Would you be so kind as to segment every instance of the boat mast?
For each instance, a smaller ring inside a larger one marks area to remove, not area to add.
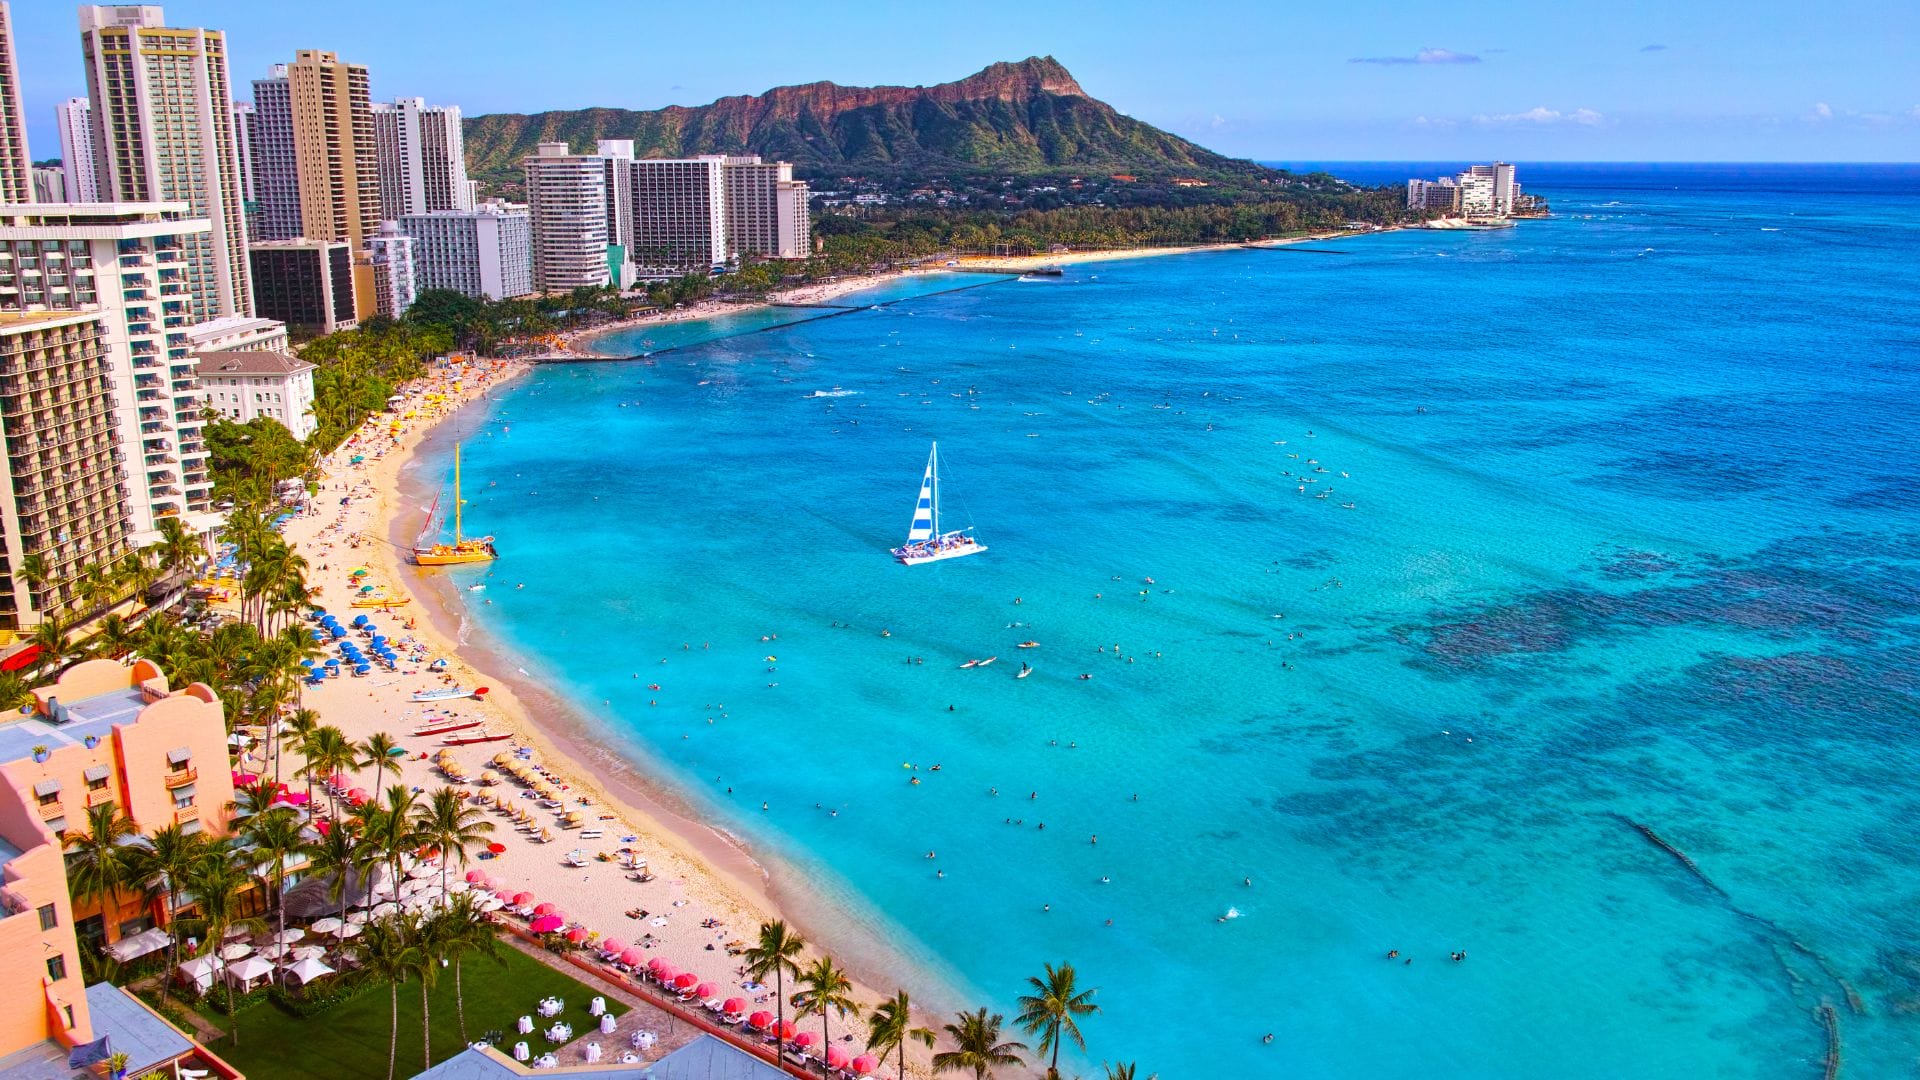
[[[938,492],[939,478],[937,462],[937,442],[933,442],[930,457],[930,467],[932,474],[932,527],[933,537],[936,541],[942,535],[939,522],[939,496]]]
[[[460,444],[456,443],[454,487],[455,531],[455,546],[458,547],[461,541],[462,509],[462,503],[460,481]]]

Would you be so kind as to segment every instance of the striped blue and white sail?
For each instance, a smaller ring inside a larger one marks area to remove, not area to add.
[[[909,544],[931,539],[934,532],[934,508],[933,510],[935,465],[934,457],[931,452],[920,490],[908,539]]]

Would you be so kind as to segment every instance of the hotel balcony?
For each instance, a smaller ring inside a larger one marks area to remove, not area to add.
[[[174,814],[174,824],[180,825],[199,820],[200,816],[199,808],[195,806],[176,807]]]
[[[91,808],[116,801],[117,793],[109,787],[89,792],[86,797],[86,807]]]
[[[56,799],[50,802],[40,804],[37,809],[41,820],[51,820],[64,816],[64,807],[60,800]]]
[[[190,767],[184,770],[168,774],[164,779],[164,784],[167,789],[172,790],[196,782],[197,778],[197,768]]]

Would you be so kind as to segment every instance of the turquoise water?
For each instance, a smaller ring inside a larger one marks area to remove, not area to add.
[[[857,920],[882,927],[954,996],[1009,1012],[1027,974],[1066,958],[1101,992],[1083,1063],[1134,1059],[1164,1077],[1769,1077],[1818,1075],[1828,1047],[1818,1007],[1834,1005],[1849,1076],[1911,1075],[1920,1056],[1919,761],[1911,731],[1920,714],[1920,317],[1912,306],[1920,173],[1837,186],[1817,171],[1751,178],[1703,169],[1677,178],[1620,171],[1538,178],[1559,216],[1495,234],[1390,234],[1289,251],[1244,251],[1077,266],[1059,281],[1008,281],[657,353],[650,361],[547,367],[505,394],[466,452],[470,520],[499,536],[505,553],[472,616],[720,823],[794,863]],[[891,564],[932,438],[942,445],[946,525],[974,525],[989,553],[911,570]]]

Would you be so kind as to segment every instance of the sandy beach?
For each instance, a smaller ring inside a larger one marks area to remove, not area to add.
[[[1024,273],[1042,268],[1163,256],[1241,250],[1250,247],[1272,247],[1353,236],[1343,230],[1261,241],[1074,251],[1017,256],[963,256],[947,266],[947,260],[932,260],[891,270],[851,275],[773,292],[764,301],[743,303],[708,300],[664,312],[657,312],[562,335],[555,356],[585,359],[610,359],[626,357],[597,351],[593,344],[605,336],[643,326],[704,319],[724,314],[751,311],[777,304],[798,305],[823,305],[849,294],[910,276],[995,268]]]
[[[848,969],[863,1002],[881,1001],[902,980],[921,997],[919,980],[904,977],[898,942],[881,942],[879,930],[866,927],[859,942],[817,938],[774,884],[778,878],[732,839],[697,819],[620,754],[599,742],[570,707],[526,677],[500,678],[512,661],[463,639],[461,604],[485,600],[459,597],[440,571],[413,567],[402,554],[421,524],[401,473],[425,443],[452,437],[484,417],[490,394],[530,369],[523,361],[477,361],[463,370],[422,379],[404,390],[405,403],[369,423],[319,465],[320,489],[308,510],[286,521],[281,533],[307,560],[316,603],[346,622],[366,613],[402,654],[398,671],[332,679],[305,691],[304,703],[357,742],[386,731],[406,749],[399,782],[428,791],[453,781],[440,766],[441,740],[482,733],[511,735],[505,740],[455,748],[448,751],[466,789],[531,811],[535,831],[523,831],[495,807],[486,812],[503,853],[460,869],[481,869],[494,887],[526,892],[558,904],[570,922],[658,957],[762,1008],[773,1009],[771,989],[743,990],[742,960],[728,951],[752,943],[762,920],[785,916]],[[542,810],[528,789],[505,775],[488,787],[476,782],[502,755],[543,770],[563,804]],[[408,601],[388,609],[354,609],[350,602],[367,584]],[[483,697],[418,703],[413,692],[451,686],[488,689]],[[445,736],[410,737],[429,724],[478,720],[482,725]],[[625,865],[637,858],[653,880],[638,883]],[[373,791],[372,771],[362,770],[355,783]],[[562,827],[567,812],[579,814],[579,828]],[[446,661],[444,672],[426,670],[435,659]],[[283,773],[297,767],[297,755],[289,754]],[[864,1038],[841,1044],[858,1053]]]

